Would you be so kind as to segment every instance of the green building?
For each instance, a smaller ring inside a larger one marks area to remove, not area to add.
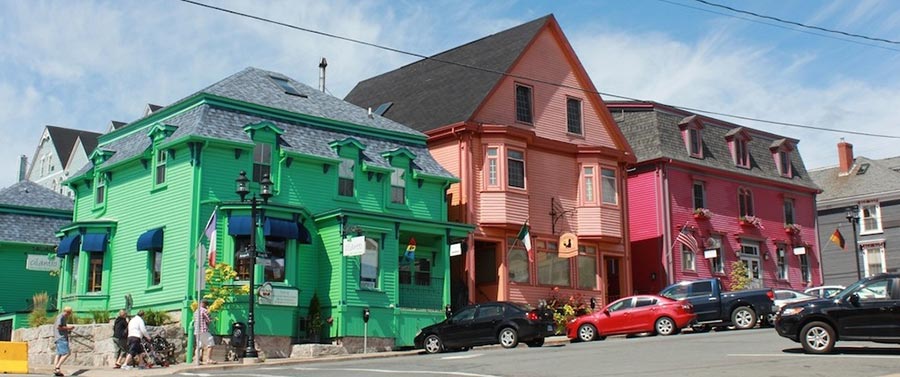
[[[253,227],[250,204],[241,201],[235,190],[239,172],[246,171],[251,193],[258,193],[264,174],[271,176],[273,197],[260,206],[258,225],[265,249],[255,265],[255,287],[266,287],[255,309],[257,344],[308,339],[316,331],[306,319],[311,298],[316,293],[322,308],[321,336],[341,343],[364,336],[363,308],[369,308],[368,336],[380,344],[397,347],[410,346],[419,328],[443,319],[445,305],[449,304],[449,245],[465,237],[472,227],[447,221],[446,188],[458,180],[441,167],[427,151],[426,135],[273,72],[249,68],[101,137],[89,165],[66,182],[75,192],[74,222],[62,228],[62,245],[81,245],[59,249],[63,256],[59,301],[79,312],[124,308],[126,294],[133,298],[134,307],[168,311],[188,329],[191,320],[190,305],[195,296],[197,263],[206,263],[197,253],[208,220],[216,213],[215,260],[232,265],[239,274],[233,284],[246,285],[251,264],[245,253]],[[247,295],[239,296],[218,315],[212,332],[227,336],[233,323],[247,321]],[[344,240],[355,240],[363,255],[345,256]]]
[[[51,298],[51,305],[55,305],[55,301],[58,284],[56,273],[59,267],[57,258],[52,257],[58,241],[55,234],[60,227],[71,222],[73,205],[72,199],[30,181],[21,181],[0,191],[0,263],[3,267],[3,274],[0,274],[0,286],[4,287],[0,293],[0,341],[8,341],[14,329],[28,326],[27,317],[32,307],[32,299],[35,293],[47,292]]]

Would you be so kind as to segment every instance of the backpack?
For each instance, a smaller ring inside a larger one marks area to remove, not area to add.
[[[127,338],[128,333],[127,326],[127,320],[121,317],[117,317],[114,323],[114,330],[113,337],[121,339]]]

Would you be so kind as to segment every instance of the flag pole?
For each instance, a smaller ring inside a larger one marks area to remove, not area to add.
[[[202,287],[206,284],[201,285],[199,279],[205,279],[205,274],[200,274],[202,267],[206,262],[207,258],[203,255],[205,251],[202,244],[202,240],[206,235],[205,233],[210,224],[209,221],[216,217],[219,206],[216,205],[205,227],[200,232],[197,238],[195,249],[195,267],[193,272],[195,276],[195,299],[199,308],[201,299]],[[189,362],[194,360],[190,360],[196,352],[199,347],[200,333],[195,331],[196,325],[196,319],[192,312],[192,324],[188,330],[189,333],[193,331],[193,337],[188,338],[194,340],[193,347],[189,344],[190,353],[186,357]],[[200,362],[200,357],[197,357],[196,359],[198,366]]]
[[[674,269],[673,262],[673,255],[674,249],[678,242],[677,237],[673,237],[673,241],[671,247],[664,251],[666,260],[664,268],[666,272],[666,280],[667,284],[674,284],[674,274],[672,270]],[[686,228],[689,223],[688,219],[682,227],[682,229]],[[681,232],[681,228],[677,231]]]

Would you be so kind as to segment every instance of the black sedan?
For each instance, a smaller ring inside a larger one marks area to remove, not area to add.
[[[465,350],[475,346],[499,344],[505,348],[515,348],[521,341],[532,347],[539,347],[543,345],[545,337],[554,335],[555,329],[552,312],[548,310],[531,309],[523,305],[509,302],[489,302],[464,307],[449,318],[439,323],[423,328],[415,338],[415,348],[422,348],[429,353],[436,353],[448,350]]]
[[[785,305],[775,318],[775,326],[779,335],[800,343],[807,353],[831,353],[837,340],[856,341],[870,341],[882,343],[900,343],[900,278],[900,274],[883,274],[860,280],[833,297],[810,300]]]

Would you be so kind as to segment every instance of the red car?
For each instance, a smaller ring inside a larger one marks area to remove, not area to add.
[[[602,310],[578,317],[570,321],[566,326],[567,337],[573,340],[590,341],[597,339],[601,340],[610,335],[632,334],[652,332],[663,336],[675,334],[696,321],[696,316],[690,303],[683,300],[677,300],[655,295],[639,295],[620,299],[608,305]]]

